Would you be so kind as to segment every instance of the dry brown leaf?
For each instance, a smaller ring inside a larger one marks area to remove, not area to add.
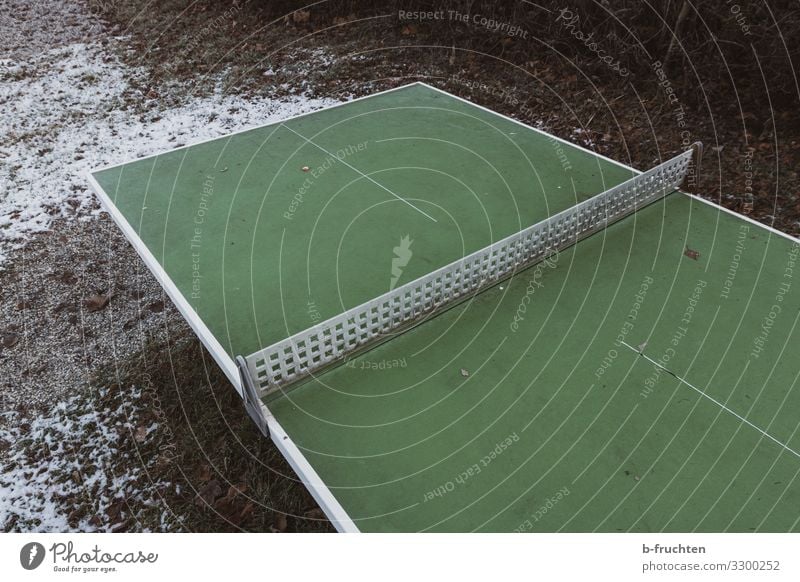
[[[240,484],[238,485],[231,485],[228,490],[226,496],[227,498],[231,499],[235,498],[238,494],[244,494],[247,490],[247,484]]]
[[[310,15],[310,11],[306,10],[299,10],[292,13],[292,18],[295,23],[304,23],[309,21]]]
[[[252,502],[248,502],[244,507],[239,515],[240,521],[244,521],[250,517],[254,513],[255,507]]]
[[[212,472],[211,468],[208,464],[204,464],[200,466],[198,473],[198,480],[204,483],[209,481],[212,476]]]
[[[78,282],[78,279],[72,271],[66,270],[56,277],[61,283],[72,286]]]
[[[227,497],[220,497],[214,504],[215,509],[223,516],[230,517],[233,512],[235,505],[235,501]]]
[[[319,508],[315,508],[305,512],[305,517],[312,519],[324,519],[325,517],[323,511]]]
[[[143,426],[138,426],[134,434],[134,438],[136,442],[140,443],[144,442],[147,436],[147,429]]]
[[[401,34],[407,36],[411,35],[415,35],[417,32],[417,27],[414,25],[405,25],[401,30]]]
[[[19,341],[19,334],[12,332],[7,332],[2,335],[2,346],[7,349],[14,347]]]
[[[286,515],[282,513],[276,514],[271,530],[272,529],[273,532],[278,533],[285,532],[287,528],[287,519]]]
[[[123,508],[124,500],[119,500],[109,505],[106,511],[106,515],[108,516],[110,521],[116,521],[119,517]]]
[[[105,308],[109,303],[112,296],[111,294],[96,294],[89,297],[84,303],[86,309],[90,312],[94,312],[99,311]]]
[[[199,490],[195,499],[195,505],[202,506],[206,504],[213,505],[215,500],[222,495],[222,489],[219,483],[215,478]]]
[[[688,247],[686,247],[684,253],[684,255],[694,260],[698,260],[700,256],[700,252],[695,250],[693,250]]]

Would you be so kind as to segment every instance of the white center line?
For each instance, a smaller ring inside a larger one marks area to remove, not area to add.
[[[800,453],[791,448],[751,422],[704,392],[685,380],[678,376],[649,357],[621,340],[621,343],[653,364],[673,376],[681,382],[694,390],[701,395],[719,406],[724,410],[777,444],[800,459]]]
[[[343,159],[336,156],[324,148],[284,124],[279,125],[290,131],[310,144],[316,147],[348,167],[387,192],[399,200],[403,202],[434,222],[438,222],[437,220],[414,205],[381,184],[369,176],[365,174],[347,162]]]

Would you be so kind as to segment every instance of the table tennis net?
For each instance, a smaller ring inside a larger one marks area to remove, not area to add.
[[[311,377],[348,356],[361,351],[388,338],[395,333],[487,288],[598,231],[676,190],[687,177],[693,155],[699,152],[699,145],[610,189],[432,272],[246,357],[247,371],[257,393],[263,397],[282,390]]]

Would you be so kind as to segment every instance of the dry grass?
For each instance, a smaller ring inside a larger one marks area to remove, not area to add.
[[[180,518],[184,531],[297,531],[308,532],[331,531],[331,527],[314,501],[269,439],[263,437],[246,414],[238,395],[213,361],[198,342],[185,336],[169,346],[151,342],[139,356],[105,369],[94,380],[94,384],[110,386],[114,390],[125,390],[131,386],[142,387],[142,398],[135,406],[147,411],[158,426],[156,435],[146,449],[138,451],[143,464],[156,458],[157,478],[179,486],[165,491],[162,510]]]
[[[153,83],[164,82],[177,75],[197,81],[200,90],[206,76],[230,67],[239,88],[264,84],[258,77],[265,66],[279,63],[292,48],[310,46],[356,47],[392,51],[419,44],[458,48],[483,53],[522,65],[531,61],[569,68],[571,62],[583,72],[613,82],[614,78],[596,56],[564,29],[563,3],[545,0],[533,4],[522,2],[504,3],[491,0],[382,0],[328,0],[302,10],[297,2],[218,1],[202,0],[188,5],[177,0],[160,3],[158,10],[142,10],[139,2],[95,2],[95,9],[126,33],[133,33],[134,50],[126,56],[132,63],[153,65]],[[791,107],[798,97],[792,62],[800,62],[800,9],[790,0],[765,3],[689,2],[647,3],[636,0],[620,0],[613,3],[577,0],[569,5],[569,14],[579,17],[575,27],[597,40],[638,78],[652,78],[652,61],[665,61],[676,85],[688,90],[699,82],[739,83],[739,99],[746,104],[764,103],[759,81],[752,75],[761,69],[770,86],[773,108]],[[400,11],[450,10],[472,16],[476,15],[517,26],[530,34],[525,38],[509,38],[473,23],[452,19],[409,22],[397,18]],[[446,58],[442,51],[421,50],[419,63]],[[744,85],[747,79],[754,81],[749,88]]]

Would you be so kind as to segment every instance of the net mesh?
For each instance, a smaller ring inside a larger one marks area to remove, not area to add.
[[[625,182],[523,230],[378,297],[252,354],[246,358],[247,366],[255,385],[263,397],[308,377],[354,352],[360,350],[419,319],[510,276],[516,271],[567,247],[644,206],[676,190],[686,178],[694,150],[689,150]]]

